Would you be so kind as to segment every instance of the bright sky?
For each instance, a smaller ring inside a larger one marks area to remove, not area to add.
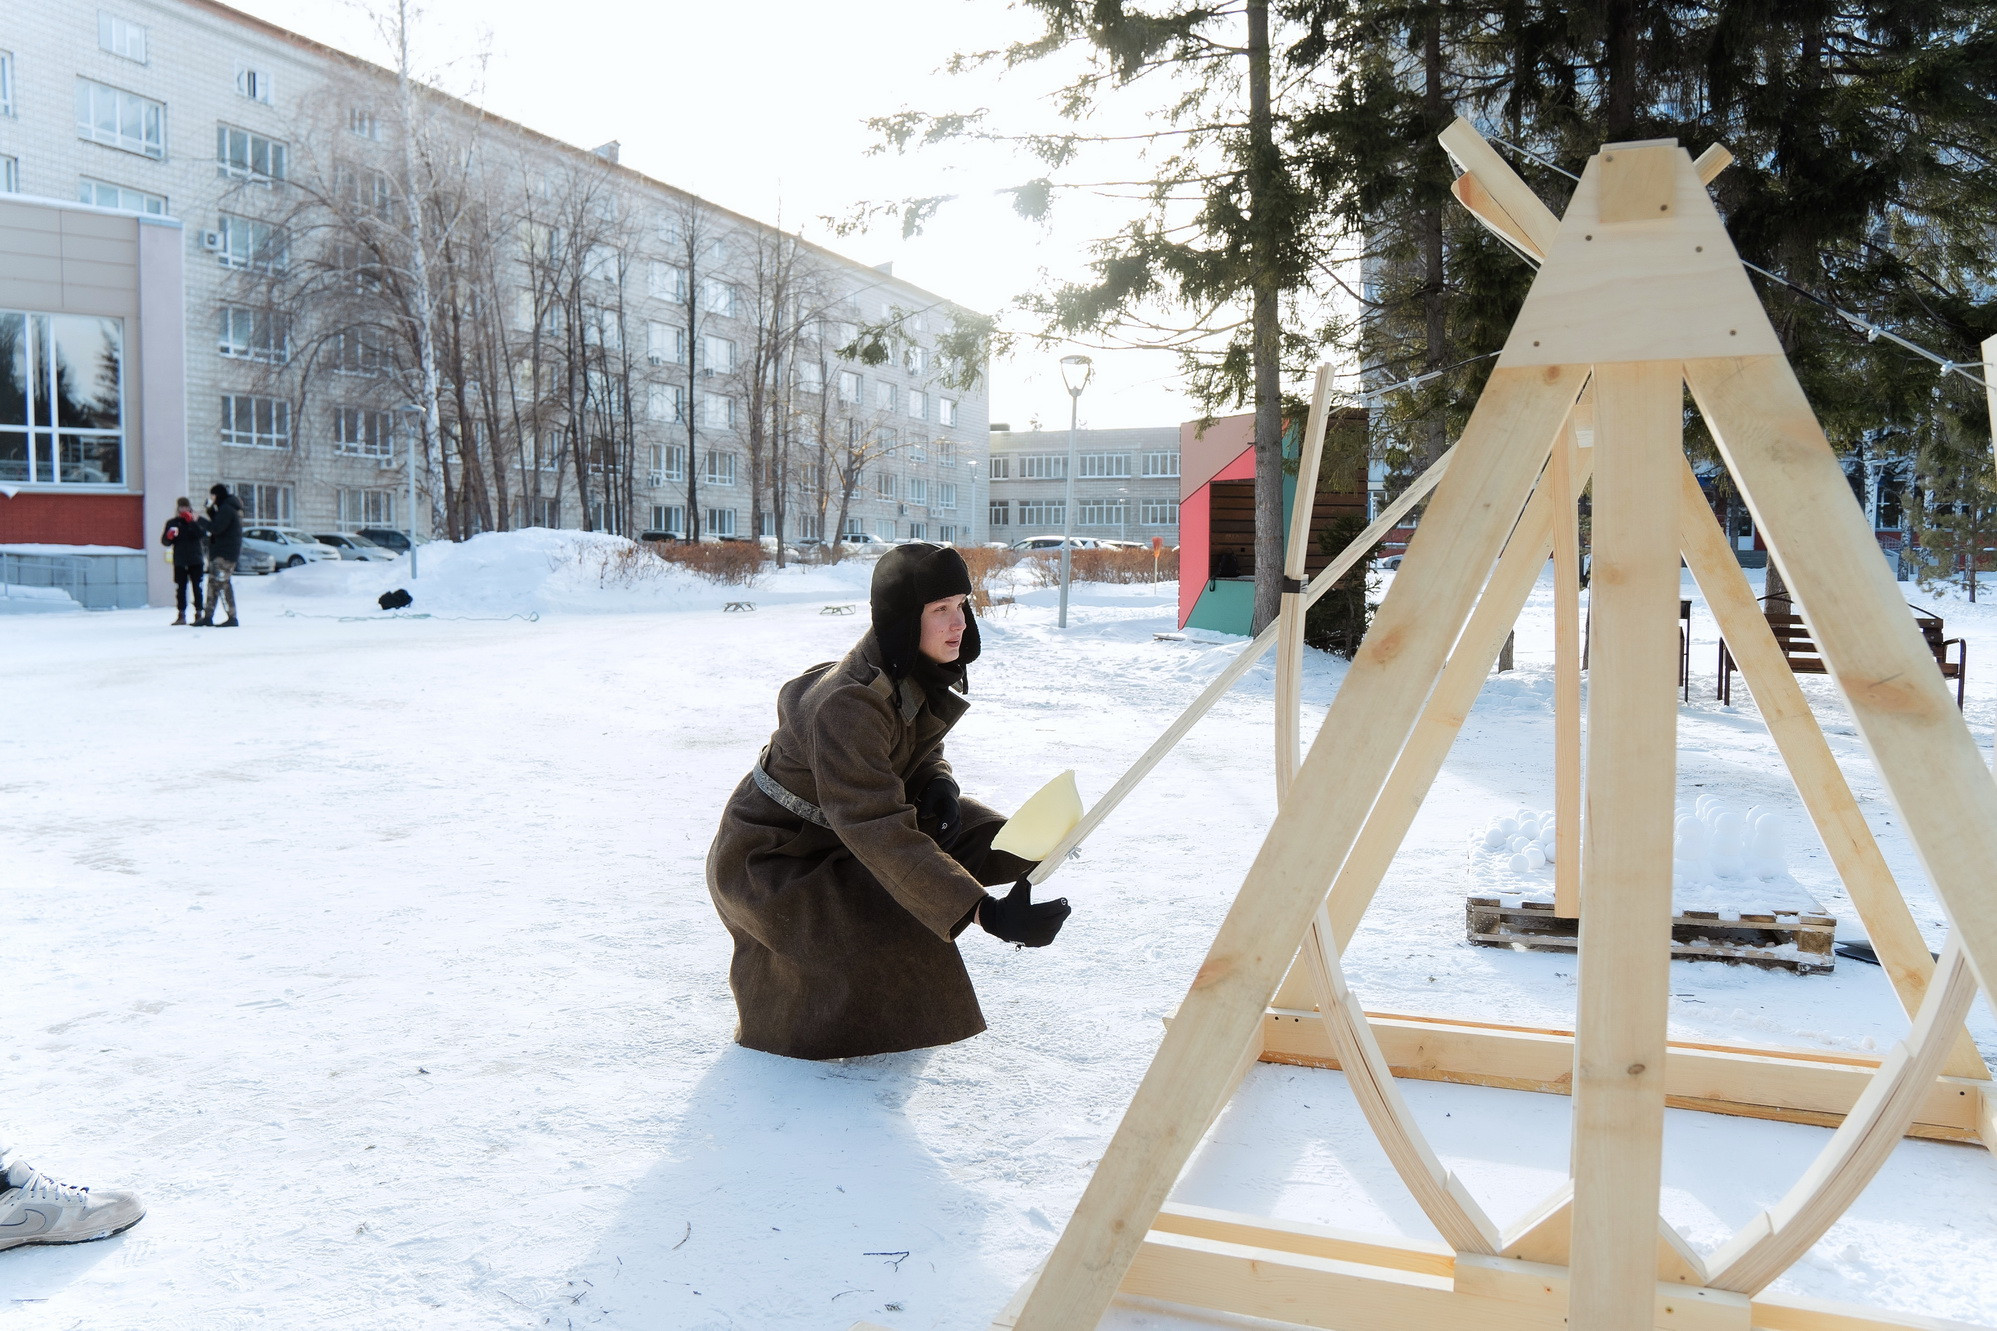
[[[613,0],[430,0],[417,25],[417,68],[450,92],[475,93],[491,111],[585,148],[618,139],[623,163],[746,214],[785,225],[869,265],[892,260],[896,274],[973,308],[995,311],[1043,277],[1079,275],[1088,240],[1112,232],[1133,204],[1081,198],[1060,206],[1050,227],[1018,219],[995,189],[1039,174],[1032,164],[966,145],[908,157],[866,155],[875,138],[865,119],[907,107],[936,110],[990,106],[1010,122],[1050,127],[1055,119],[1038,98],[1057,81],[1053,71],[1029,69],[1007,77],[947,75],[941,68],[954,51],[988,48],[1029,30],[1032,20],[996,0],[735,0],[726,4]],[[1081,401],[1083,425],[1119,427],[1177,423],[1195,413],[1178,390],[1177,359],[1159,352],[1084,349],[1096,358],[1096,379]],[[1067,425],[1068,404],[1055,363],[1068,349],[1027,347],[992,369],[992,419],[1023,429],[1036,419],[1053,428]],[[318,0],[231,0],[240,8],[318,40],[387,63],[387,54],[365,9]],[[910,242],[894,226],[860,236],[831,237],[819,217],[843,214],[857,202],[947,192],[964,196]],[[1012,315],[1009,325],[1028,332],[1029,316]]]

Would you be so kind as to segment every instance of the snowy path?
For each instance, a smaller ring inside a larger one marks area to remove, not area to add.
[[[1267,668],[1252,674],[1057,880],[1077,911],[1059,945],[1031,954],[969,936],[965,949],[993,1030],[959,1047],[830,1065],[797,1064],[732,1047],[725,940],[702,887],[701,862],[720,802],[768,734],[777,682],[846,648],[865,621],[816,611],[863,597],[864,568],[792,574],[755,591],[755,615],[719,614],[734,592],[698,588],[532,623],[278,618],[280,606],[335,616],[365,603],[284,575],[249,587],[239,633],[168,631],[158,611],[0,620],[8,724],[0,738],[0,886],[10,901],[0,1124],[51,1173],[143,1190],[149,1219],[109,1243],[0,1254],[0,1325],[28,1328],[838,1328],[862,1316],[896,1328],[979,1328],[1053,1242],[1233,892],[1271,811]],[[1549,617],[1542,590],[1520,627],[1520,671],[1494,678],[1352,953],[1353,982],[1370,1006],[1558,1024],[1571,1012],[1571,960],[1472,948],[1461,942],[1465,836],[1499,810],[1548,800]],[[1039,591],[989,622],[970,713],[950,749],[966,789],[1008,807],[1065,765],[1097,796],[1225,660],[1227,646],[1151,640],[1170,623],[1169,588],[1086,589],[1064,639]],[[1971,1147],[1910,1143],[1784,1287],[1997,1323],[1997,1167]],[[1338,1074],[1260,1067],[1181,1183],[1181,1197],[1364,1229],[1429,1233],[1370,1142]],[[1905,1028],[1877,970],[1848,963],[1815,979],[1718,966],[1674,965],[1677,1030],[1692,1036],[1843,1049],[1883,1046]],[[1524,1210],[1566,1167],[1566,1100],[1417,1082],[1404,1088],[1442,1154],[1502,1220]],[[1819,1129],[1672,1113],[1666,1213],[1706,1248],[1781,1192],[1827,1136]],[[1711,621],[1700,606],[1682,781],[1793,809],[1796,801],[1751,710],[1711,704]],[[1970,626],[1973,724],[1984,740],[1997,713],[1997,618],[1951,603],[1950,632]],[[1941,918],[1863,762],[1855,782],[1933,940]],[[1850,916],[1798,814],[1791,866],[1842,920]],[[1306,686],[1321,711],[1343,667],[1314,659]],[[1986,1054],[1997,1058],[1997,1029],[1980,1003],[1972,1020]],[[426,603],[476,613],[520,607],[444,596]],[[1179,1325],[1152,1311],[1121,1309],[1119,1327]]]

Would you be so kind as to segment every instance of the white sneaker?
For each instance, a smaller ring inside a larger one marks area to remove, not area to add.
[[[0,1171],[0,1250],[25,1245],[78,1243],[105,1238],[129,1228],[143,1218],[146,1210],[137,1195],[126,1191],[97,1190],[60,1183],[17,1160]]]

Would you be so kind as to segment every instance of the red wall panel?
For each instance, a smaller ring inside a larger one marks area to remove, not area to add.
[[[10,498],[0,495],[0,543],[33,543],[115,546],[144,549],[147,543],[143,525],[143,496],[123,494],[68,494],[23,491]]]

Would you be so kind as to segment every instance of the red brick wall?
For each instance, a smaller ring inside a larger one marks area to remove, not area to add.
[[[143,526],[142,496],[107,494],[65,494],[23,491],[10,498],[0,495],[0,543],[86,544],[146,548],[148,544]]]

